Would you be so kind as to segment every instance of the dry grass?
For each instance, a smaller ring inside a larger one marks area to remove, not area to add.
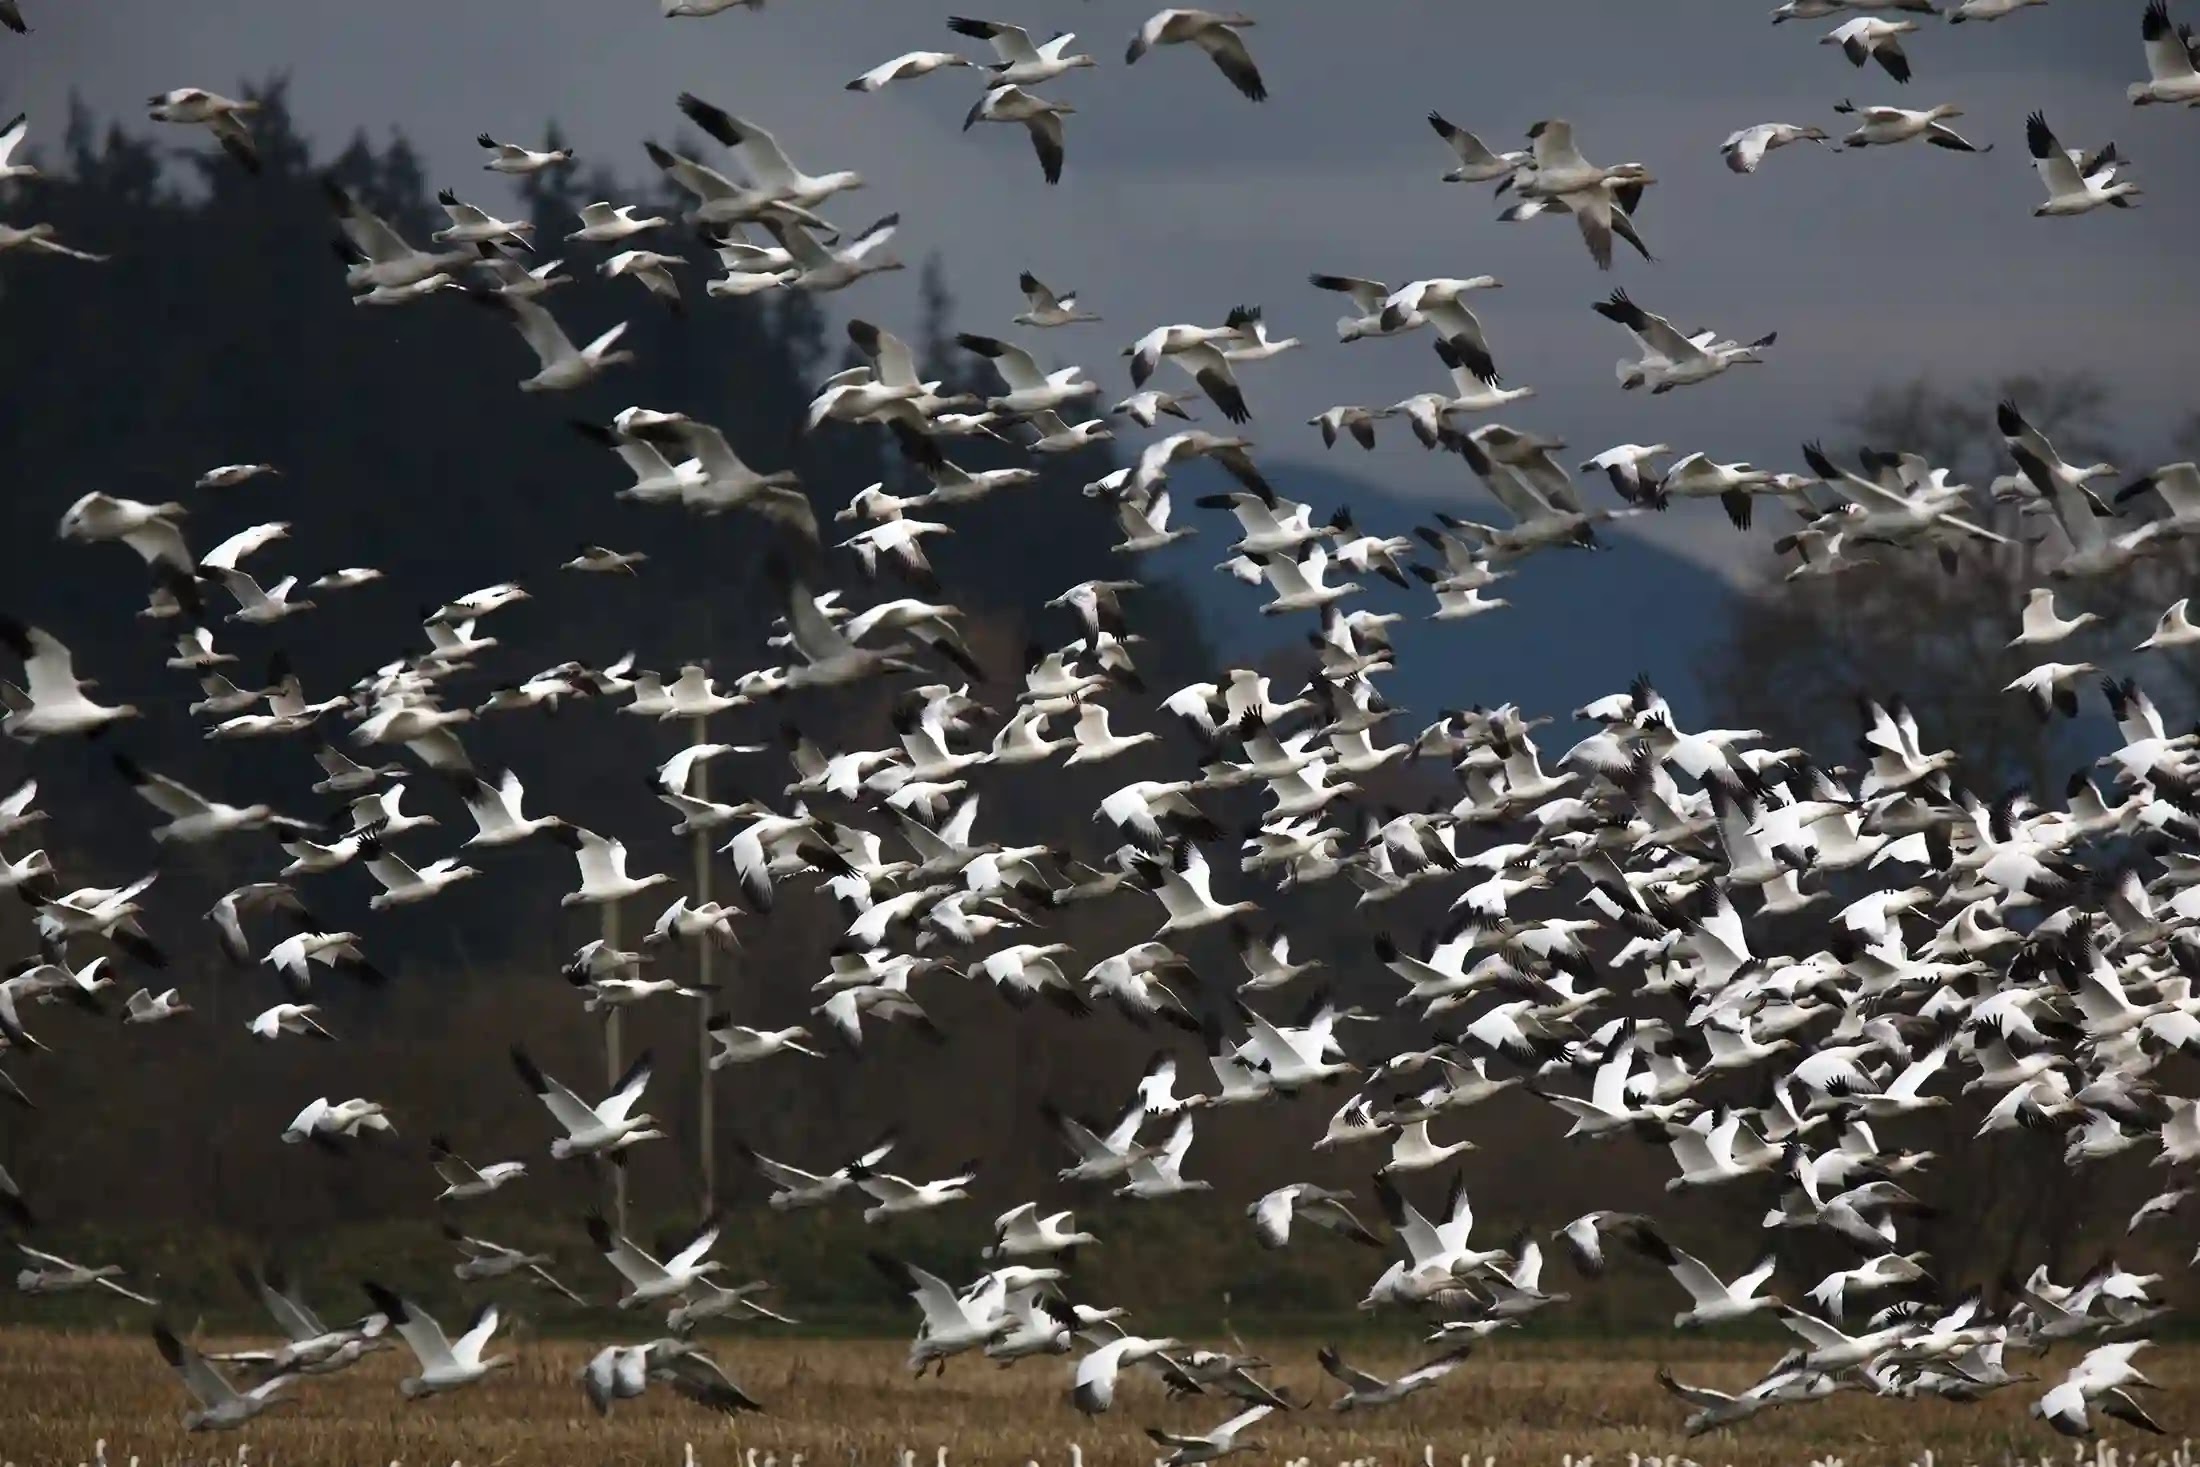
[[[1067,1404],[1067,1362],[1038,1359],[1003,1370],[967,1357],[951,1363],[944,1379],[911,1380],[898,1342],[747,1338],[720,1342],[719,1358],[771,1414],[728,1423],[657,1391],[596,1420],[572,1380],[589,1347],[572,1341],[523,1341],[519,1368],[457,1396],[408,1404],[396,1392],[400,1361],[387,1352],[334,1379],[305,1382],[300,1401],[225,1437],[189,1437],[178,1427],[184,1394],[141,1337],[0,1330],[0,1458],[22,1466],[87,1461],[95,1438],[105,1437],[112,1466],[233,1461],[238,1442],[251,1445],[250,1467],[338,1467],[608,1464],[678,1467],[690,1442],[702,1467],[728,1467],[749,1447],[820,1467],[891,1465],[906,1446],[927,1466],[942,1445],[954,1464],[1064,1464],[1073,1441],[1094,1467],[1149,1467],[1154,1455],[1139,1428],[1154,1423],[1201,1431],[1231,1412],[1218,1402],[1167,1403],[1147,1376],[1128,1387],[1109,1416],[1088,1422]],[[1269,1467],[1303,1455],[1317,1467],[1368,1457],[1387,1467],[1415,1467],[1428,1443],[1443,1466],[1493,1456],[1498,1467],[1559,1467],[1566,1454],[1610,1464],[1670,1452],[1701,1463],[1793,1467],[1837,1457],[1851,1467],[1914,1462],[1929,1448],[1938,1467],[2072,1457],[2070,1446],[2024,1415],[2032,1396],[2017,1387],[1980,1406],[1883,1402],[1849,1394],[1685,1443],[1677,1430],[1683,1411],[1652,1380],[1660,1360],[1686,1380],[1731,1387],[1746,1383],[1772,1352],[1763,1344],[1515,1341],[1482,1353],[1434,1389],[1384,1412],[1340,1415],[1318,1408],[1268,1423],[1267,1448],[1240,1460]],[[2147,1363],[2165,1389],[2152,1403],[2173,1430],[2182,1424],[2200,1372],[2200,1347],[2163,1347]],[[1332,1393],[1307,1341],[1271,1344],[1278,1382],[1326,1403]],[[1361,1364],[1388,1372],[1401,1358],[1372,1351]],[[2132,1449],[2170,1446],[2120,1432],[2128,1464]],[[2065,1346],[2045,1366],[2058,1371],[2076,1352]]]

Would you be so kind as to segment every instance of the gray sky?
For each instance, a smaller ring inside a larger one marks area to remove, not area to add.
[[[1539,389],[1504,419],[1567,438],[1581,458],[1617,440],[1658,441],[1784,468],[1872,384],[1930,372],[1957,386],[2017,370],[2088,369],[2113,384],[2134,473],[2150,466],[2200,399],[2191,263],[2200,229],[2200,115],[2127,105],[2123,85],[2144,75],[2137,0],[2063,0],[1992,25],[1928,25],[1909,45],[1917,77],[1907,88],[1816,43],[1830,22],[1770,26],[1761,0],[1519,0],[1515,3],[1254,1],[1250,43],[1272,97],[1247,103],[1198,52],[1171,47],[1125,69],[1122,50],[1147,8],[1114,0],[964,0],[1040,34],[1071,27],[1103,65],[1040,89],[1073,105],[1064,182],[1046,188],[1021,128],[957,129],[975,90],[968,73],[944,72],[867,96],[842,90],[856,73],[907,48],[980,49],[944,28],[945,0],[775,0],[763,11],[664,21],[652,0],[386,1],[351,6],[281,0],[23,0],[34,34],[0,38],[8,101],[57,126],[72,91],[99,113],[131,117],[151,91],[288,74],[300,123],[327,148],[401,127],[427,155],[432,177],[494,206],[505,184],[480,170],[475,132],[533,141],[554,116],[586,159],[642,177],[641,139],[686,132],[672,97],[689,89],[771,129],[805,168],[860,168],[871,186],[829,205],[844,226],[899,209],[905,257],[944,256],[967,329],[1009,331],[1020,267],[1082,294],[1105,324],[1027,336],[1042,357],[1082,361],[1113,399],[1127,384],[1117,352],[1151,324],[1215,320],[1247,300],[1308,347],[1244,374],[1262,457],[1277,461],[1323,454],[1305,419],[1335,401],[1382,403],[1443,383],[1427,338],[1337,344],[1337,299],[1306,286],[1311,269],[1385,278],[1495,273],[1508,287],[1477,302],[1508,382]],[[1501,224],[1488,189],[1440,184],[1449,155],[1421,118],[1432,107],[1502,148],[1540,117],[1567,116],[1592,160],[1641,159],[1660,177],[1638,220],[1659,261],[1596,272],[1567,220]],[[1656,400],[1620,392],[1611,373],[1625,337],[1587,308],[1616,284],[1684,327],[1781,336],[1770,364]],[[1964,106],[1960,129],[1995,152],[1973,157],[1915,145],[1855,153],[1793,147],[1748,179],[1728,174],[1716,149],[1729,130],[1766,120],[1837,125],[1832,102]],[[2041,195],[2022,141],[2023,115],[2037,106],[2072,147],[2119,141],[2148,193],[2142,207],[2065,221],[2029,217]],[[1396,426],[1373,455],[1340,447],[1337,463],[1396,492],[1487,507],[1454,459],[1428,454]],[[1770,567],[1766,537],[1735,538],[1711,506],[1689,506],[1651,533],[1726,570]],[[914,326],[914,273],[828,297],[829,310]]]

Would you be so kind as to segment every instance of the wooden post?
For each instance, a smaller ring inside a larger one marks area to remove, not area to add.
[[[617,1084],[623,1072],[622,1047],[623,1009],[614,1005],[606,1010],[604,1029],[606,1056],[607,1088]],[[612,1210],[614,1225],[621,1235],[626,1234],[628,1222],[626,1167],[614,1165],[610,1167],[612,1184]],[[615,900],[602,903],[601,937],[607,954],[617,950],[620,937],[619,903]]]
[[[699,1170],[703,1215],[707,1215],[717,1206],[714,1134],[714,1071],[711,1064],[714,1047],[709,1024],[717,1010],[716,996],[711,990],[714,953],[712,940],[706,933],[697,947],[697,987],[704,993],[697,1006],[698,1020],[697,1043],[700,1107],[698,1132]],[[700,828],[693,832],[694,893],[691,904],[698,908],[709,904],[711,889],[711,833]],[[698,760],[690,769],[690,790],[696,799],[708,799],[708,760]],[[692,742],[698,747],[707,741],[707,715],[698,715],[692,719]]]

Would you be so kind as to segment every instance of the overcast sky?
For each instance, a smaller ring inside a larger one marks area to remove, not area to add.
[[[4,99],[57,126],[72,92],[99,113],[133,117],[149,92],[189,84],[224,90],[286,72],[299,122],[331,152],[352,132],[406,132],[429,159],[432,180],[502,204],[504,181],[480,171],[476,132],[533,141],[555,117],[585,158],[642,178],[641,139],[687,132],[672,99],[688,89],[773,130],[801,166],[861,169],[870,186],[828,206],[849,227],[898,208],[905,256],[943,256],[968,329],[1010,331],[1020,267],[1082,294],[1105,324],[1030,336],[1040,356],[1086,364],[1113,398],[1127,386],[1118,350],[1151,324],[1215,320],[1247,300],[1307,348],[1244,373],[1262,456],[1279,461],[1323,454],[1305,419],[1334,401],[1380,403],[1444,384],[1426,338],[1337,344],[1338,300],[1306,285],[1311,270],[1385,278],[1493,273],[1508,287],[1478,302],[1507,381],[1539,389],[1505,420],[1565,437],[1582,458],[1614,441],[1657,441],[1785,468],[1873,384],[1931,372],[1953,387],[2022,370],[2088,369],[2113,383],[2134,473],[2150,466],[2200,400],[2193,266],[2200,238],[2200,114],[2127,105],[2122,88],[2144,74],[2137,0],[2063,0],[1992,25],[1927,25],[1909,44],[1917,79],[1907,88],[1816,43],[1830,22],[1772,25],[1758,0],[1525,0],[1437,5],[1424,0],[1248,0],[1260,23],[1247,34],[1271,100],[1246,102],[1197,51],[1171,47],[1125,69],[1122,50],[1147,9],[1117,0],[1023,0],[993,15],[1044,33],[1070,27],[1101,64],[1040,89],[1074,106],[1063,183],[1047,188],[1020,128],[957,129],[975,91],[969,73],[944,72],[867,96],[842,90],[859,71],[908,48],[980,48],[944,29],[948,5],[920,0],[773,0],[764,11],[665,21],[652,0],[377,0],[363,6],[252,0],[22,0],[34,34],[0,39]],[[1660,178],[1638,218],[1659,263],[1628,257],[1602,276],[1564,219],[1502,225],[1488,188],[1442,185],[1449,155],[1421,118],[1432,108],[1505,147],[1541,117],[1569,117],[1592,161],[1643,160]],[[1612,373],[1625,337],[1587,308],[1616,284],[1686,328],[1781,337],[1770,364],[1656,400],[1620,392]],[[1859,152],[1793,147],[1749,179],[1728,174],[1716,149],[1732,129],[1770,119],[1837,127],[1840,98],[1966,108],[1958,128],[1996,151],[1973,157],[1915,145]],[[2140,210],[2035,221],[2040,192],[2023,144],[2023,117],[2036,106],[2072,147],[2119,142],[2148,193]],[[1424,453],[1402,429],[1343,464],[1401,494],[1478,501],[1456,460]],[[1764,536],[1739,541],[1707,505],[1663,517],[1654,533],[1727,568],[1771,563]],[[828,297],[829,309],[914,327],[914,273]]]

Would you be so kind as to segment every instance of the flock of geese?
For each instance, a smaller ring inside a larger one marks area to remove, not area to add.
[[[1315,415],[1326,443],[1401,416],[1429,448],[1455,453],[1508,516],[1444,514],[1408,535],[1324,520],[1276,491],[1244,438],[1261,361],[1295,348],[1254,309],[1145,329],[1124,350],[1132,388],[1108,416],[1184,423],[1084,490],[1113,508],[1126,573],[1064,588],[1033,615],[1067,636],[1020,667],[983,667],[924,550],[957,510],[1037,477],[1030,467],[970,470],[954,449],[977,434],[1041,456],[1112,437],[1080,368],[972,331],[957,342],[991,367],[998,390],[943,394],[884,327],[846,324],[865,364],[821,384],[809,426],[832,421],[887,433],[928,489],[856,492],[835,520],[854,524],[833,586],[809,487],[758,469],[710,424],[636,405],[584,429],[619,497],[706,514],[753,513],[790,547],[769,664],[730,678],[573,661],[461,696],[498,640],[483,630],[530,594],[518,580],[453,597],[349,690],[314,699],[278,655],[265,687],[232,682],[225,622],[253,628],[309,612],[379,578],[354,566],[302,583],[246,568],[286,536],[281,521],[199,548],[199,508],[89,493],[67,508],[61,539],[120,544],[150,571],[148,614],[175,629],[169,665],[204,695],[181,710],[102,703],[60,634],[0,618],[20,667],[0,730],[25,745],[110,736],[112,762],[175,846],[274,830],[289,861],[220,900],[209,916],[229,957],[281,998],[248,1022],[270,1044],[341,1041],[313,1001],[314,984],[379,978],[370,920],[323,928],[326,875],[362,866],[378,888],[367,909],[463,901],[472,860],[541,861],[543,905],[666,901],[617,835],[528,814],[518,773],[480,757],[500,717],[584,698],[663,721],[759,706],[776,723],[816,687],[891,689],[896,737],[880,749],[697,743],[654,771],[675,830],[719,837],[739,883],[734,907],[672,897],[641,950],[582,947],[567,969],[579,1008],[708,996],[665,975],[682,945],[728,944],[788,883],[823,886],[845,916],[810,1025],[764,1030],[718,1014],[712,1065],[766,1064],[788,1085],[827,1044],[858,1052],[905,1025],[942,1039],[925,994],[941,983],[989,983],[1004,1002],[1162,1024],[1200,1046],[1125,1077],[1119,1110],[1048,1117],[1066,1194],[1165,1201],[1208,1188],[1192,1160],[1198,1125],[1211,1112],[1340,1088],[1320,1149],[1365,1158],[1368,1196],[1290,1181],[1245,1202],[1247,1242],[1269,1249],[1369,1249],[1366,1308],[1420,1321],[1435,1353],[1389,1380],[1323,1351],[1338,1410],[1379,1409],[1461,1369],[1471,1350],[1568,1300],[1530,1232],[1502,1244],[1476,1238],[1463,1156],[1469,1110],[1520,1089],[1571,1123],[1569,1144],[1670,1154],[1669,1191],[1755,1188],[1767,1199],[1763,1239],[1706,1238],[1693,1254],[1645,1211],[1595,1210],[1545,1234],[1586,1280],[1626,1257],[1671,1274],[1678,1329],[1776,1319],[1793,1343],[1754,1385],[1732,1394],[1661,1375],[1693,1434],[1850,1392],[1970,1402],[2036,1380],[2033,1414],[2071,1436],[2106,1420],[2161,1431],[2142,1403],[2144,1327],[2163,1314],[2161,1278],[2105,1262],[2079,1278],[2036,1268],[1996,1302],[1949,1294],[1906,1238],[1932,1154],[1903,1144],[1905,1123],[1978,1094],[1980,1146],[2058,1146],[2073,1174],[2125,1152],[2152,1153],[2168,1184],[2129,1223],[2172,1220],[2193,1193],[2200,1109],[2164,1088],[2161,1066],[2200,1047],[2200,736],[2172,732],[2134,679],[2100,683],[2116,739],[2060,791],[1983,792],[1896,695],[1860,698],[1859,755],[1844,767],[1766,745],[1760,733],[1690,726],[1646,678],[1577,710],[1580,739],[1539,742],[1542,724],[1510,704],[1395,728],[1382,686],[1399,615],[1356,606],[1351,574],[1434,596],[1433,617],[1478,617],[1506,604],[1484,595],[1544,552],[1596,544],[1597,526],[1677,499],[1718,499],[1738,527],[1762,497],[1796,517],[1777,545],[1811,576],[1868,565],[1872,553],[1953,557],[2003,539],[1974,508],[1974,489],[1898,445],[1865,448],[1855,469],[1810,444],[1805,473],[1615,445],[1570,470],[1562,442],[1476,418],[1526,394],[1500,385],[1496,337],[1471,306],[1489,276],[1312,281],[1349,302],[1341,343],[1429,331],[1448,385],[1388,407],[1335,405]],[[871,1256],[920,1320],[909,1364],[1072,1355],[1063,1396],[1078,1412],[1116,1410],[1127,1380],[1227,1402],[1230,1415],[1201,1433],[1150,1431],[1173,1465],[1257,1448],[1265,1418],[1306,1405],[1262,1378],[1264,1362],[1193,1342],[1131,1333],[1122,1312],[1071,1297],[1074,1250],[1096,1242],[1068,1208],[1033,1199],[1000,1215],[969,1282],[941,1278],[890,1251]],[[706,296],[836,291],[895,266],[892,214],[854,234],[816,211],[864,181],[798,167],[771,133],[694,95],[678,106],[725,153],[706,161],[647,144],[725,267]],[[489,1303],[448,1331],[418,1303],[367,1283],[365,1316],[331,1324],[277,1268],[246,1271],[281,1338],[265,1349],[211,1356],[155,1320],[151,1334],[193,1400],[191,1429],[233,1427],[400,1341],[408,1399],[476,1387],[511,1363]],[[620,327],[577,347],[544,299],[570,283],[525,223],[443,193],[451,223],[423,247],[328,180],[357,302],[400,307],[448,291],[510,320],[537,362],[522,391],[575,390],[628,361]],[[2200,472],[2171,464],[2104,496],[2112,465],[2072,465],[2017,404],[1998,410],[2011,470],[1985,496],[2054,528],[2062,550],[2015,626],[2014,643],[2056,658],[2097,619],[2056,599],[2113,576],[2200,528]],[[1137,685],[1138,558],[1193,535],[1238,535],[1220,569],[1304,619],[1319,663],[1296,692],[1243,667],[1163,699],[1174,727],[1119,729],[1110,697]],[[0,981],[0,1050],[34,1076],[51,1004],[104,1006],[179,937],[139,920],[154,874],[100,887],[37,850],[0,856],[0,878],[34,913],[40,948]],[[723,1413],[757,1406],[695,1337],[709,1319],[779,1319],[761,1292],[720,1281],[716,1219],[658,1258],[597,1216],[584,1220],[621,1312],[663,1314],[653,1337],[604,1348],[579,1383],[599,1410],[663,1386]],[[530,1255],[452,1221],[471,1200],[525,1185],[531,1172],[610,1160],[665,1137],[646,1053],[608,1091],[576,1090],[515,1047],[512,1070],[547,1113],[526,1158],[475,1161],[432,1147],[456,1275],[529,1280],[579,1299]],[[1496,185],[1511,220],[1570,214],[1602,267],[1637,221],[1655,176],[1641,163],[1591,164],[1571,127],[1549,119],[1500,153],[1439,115],[1451,182]],[[847,84],[861,94],[939,72],[975,73],[967,120],[1028,130],[1051,183],[1074,109],[1032,90],[1099,63],[1007,22],[950,19],[951,34],[986,42],[992,59],[939,49],[886,60]],[[1104,763],[1156,745],[1183,755],[1183,777],[1129,780],[1093,815],[1106,838],[1082,860],[980,817],[978,768]],[[1353,1041],[1370,1016],[1333,996],[1277,919],[1298,887],[1342,879],[1364,910],[1391,1002],[1420,1021],[1414,1048],[1383,1055]],[[779,1213],[860,1203],[867,1223],[956,1206],[977,1173],[897,1175],[884,1139],[860,1156],[749,1158]],[[332,825],[296,819],[162,774],[152,717],[193,719],[205,736],[317,761],[311,792],[349,802]],[[1621,290],[1595,306],[1629,338],[1622,389],[1681,390],[1766,361],[1775,339],[1681,330]],[[567,242],[603,247],[598,272],[684,305],[685,257],[644,244],[676,221],[608,201],[588,205]],[[1774,20],[1839,19],[1825,41],[1902,83],[1928,1],[1788,0]],[[1124,58],[1190,45],[1249,100],[1269,95],[1247,34],[1254,16],[1164,9],[1139,26]],[[2037,212],[2128,207],[2137,192],[2113,148],[2073,151],[2035,114],[2025,127],[2047,196]],[[2134,103],[2200,104],[2190,32],[2151,0]],[[1843,106],[1850,148],[1918,141],[1975,153],[1947,124],[1959,109]],[[151,101],[154,120],[204,128],[255,170],[251,103],[183,87]],[[282,1141],[339,1149],[391,1128],[389,1101],[312,1099]],[[154,1310],[118,1265],[81,1263],[19,1242],[28,1293],[99,1287]],[[1046,940],[1052,914],[1103,901],[1153,933],[1117,953]],[[422,852],[410,776],[462,800],[475,832],[452,854]],[[2097,669],[2048,660],[2010,688],[2045,718],[2089,698]],[[1854,1261],[1820,1280],[1788,1276],[1765,1254],[1782,1229],[1837,1239]],[[1721,148],[1738,174],[1826,130],[1776,121],[1736,131]],[[208,508],[286,490],[279,468],[230,463],[197,476]],[[1386,903],[1419,887],[1450,894],[1450,918],[1419,941],[1382,931]],[[1028,332],[1086,328],[1103,319],[1027,272]],[[1171,478],[1209,459],[1230,481],[1195,528],[1172,515]],[[701,792],[704,762],[735,758],[785,796],[723,804]],[[1441,798],[1401,810],[1369,791],[1380,771],[1450,769]],[[47,817],[34,778],[0,801],[0,838],[20,851]],[[1244,973],[1195,975],[1178,941],[1202,928],[1228,932]],[[192,1011],[184,994],[139,987],[122,1001],[131,1025],[166,1026]],[[2141,647],[2154,658],[2193,656],[2196,625],[2180,600]],[[503,175],[573,160],[487,135],[485,168]],[[644,556],[599,544],[564,569],[648,576]],[[42,225],[0,232],[0,246],[93,260]],[[2044,0],[1964,0],[1950,22],[1996,21]],[[0,178],[36,173],[15,159],[27,124],[0,133]],[[36,1207],[3,1172],[0,1205],[30,1230]],[[2045,1374],[2021,1366],[2063,1341],[2085,1348]],[[665,14],[702,15],[742,0],[666,0]],[[1618,504],[1591,506],[1575,477],[1603,475]]]

